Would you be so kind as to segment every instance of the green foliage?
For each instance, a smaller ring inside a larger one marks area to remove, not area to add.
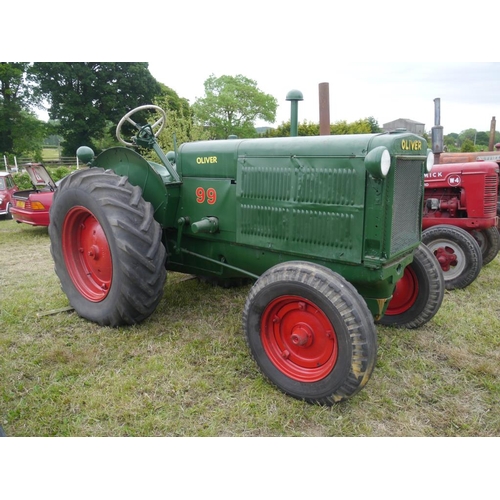
[[[179,97],[176,92],[163,85],[162,86],[163,90],[161,95],[156,97],[153,103],[165,110],[167,119],[164,128],[157,138],[158,143],[164,152],[172,151],[182,143],[208,139],[209,135],[201,125],[193,123],[192,114],[187,100]],[[151,150],[141,150],[140,152],[146,159],[157,162],[158,158],[155,152]],[[160,117],[159,113],[155,113],[153,120],[148,120],[151,123]]]
[[[148,63],[88,63],[82,62],[62,63],[34,63],[30,71],[30,77],[39,85],[38,90],[39,96],[45,98],[50,104],[48,112],[51,118],[58,121],[58,133],[64,138],[63,155],[72,157],[79,146],[86,145],[93,148],[97,153],[99,149],[98,144],[109,132],[109,122],[116,123],[129,110],[145,103],[151,102],[161,89],[159,83],[153,78],[148,69]]]
[[[63,178],[71,173],[72,169],[69,168],[65,166],[59,166],[59,167],[51,169],[47,168],[51,176],[55,183],[56,182]]]
[[[164,151],[174,150],[174,134],[176,138],[176,144],[179,145],[185,142],[197,141],[209,138],[209,134],[203,128],[200,124],[194,123],[192,112],[186,99],[181,99],[173,90],[169,89],[155,99],[154,103],[166,111],[167,117],[167,122],[164,129],[158,138],[158,142]],[[165,90],[168,87],[163,86]]]
[[[443,140],[446,147],[446,151],[451,152],[464,152],[487,151],[489,150],[490,135],[490,131],[478,131],[475,129],[467,129],[459,133],[451,133],[444,136]],[[494,144],[500,141],[500,132],[495,132],[494,140]]]
[[[460,151],[463,152],[472,152],[476,151],[476,149],[472,140],[468,138],[466,138],[466,139],[462,141],[462,143]]]
[[[361,119],[351,123],[344,121],[339,121],[330,125],[330,135],[361,134],[376,133],[381,131],[377,121],[372,117]],[[319,136],[319,124],[304,120],[303,122],[298,124],[298,136]],[[269,129],[261,136],[265,137],[286,137],[290,136],[290,122],[283,123],[275,129]]]
[[[477,132],[475,140],[475,144],[480,147],[482,146],[488,148],[489,144],[489,133],[485,132]]]
[[[19,190],[26,190],[33,189],[33,188],[29,175],[25,172],[21,172],[23,173],[14,173],[12,174],[15,184],[18,186]]]
[[[443,138],[443,147],[444,145],[446,151],[451,152],[455,152],[459,151],[458,145],[459,137],[457,133],[449,133],[451,134],[444,135]]]
[[[207,128],[212,139],[223,139],[231,135],[236,135],[243,138],[257,136],[254,123],[258,118],[271,123],[275,120],[277,105],[277,98],[263,92],[257,88],[257,82],[241,75],[232,76],[224,75],[217,78],[213,74],[204,82],[205,92],[205,97],[197,99],[192,107],[195,122]]]
[[[24,77],[30,63],[0,63],[0,153],[18,156],[22,154],[29,154],[33,156],[39,156],[46,131],[43,123],[30,111],[29,107],[37,102],[33,94],[32,84]]]
[[[171,111],[167,116],[167,124],[157,139],[160,146],[164,152],[171,151],[185,142],[189,142],[209,139],[209,135],[207,131],[202,128],[199,124],[193,124],[192,120],[189,118],[176,111]],[[146,156],[154,155],[156,158],[155,152],[149,152]],[[174,142],[174,136],[175,138],[175,145]]]

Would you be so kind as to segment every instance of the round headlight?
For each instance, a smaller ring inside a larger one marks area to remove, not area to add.
[[[382,152],[382,156],[380,162],[380,167],[382,176],[385,177],[388,173],[390,169],[391,161],[390,152],[386,149]]]
[[[383,146],[378,146],[369,152],[366,156],[364,160],[365,167],[368,171],[373,177],[381,179],[386,177],[390,169],[391,163],[391,157],[389,152],[387,148]]]
[[[426,163],[426,171],[429,172],[431,171],[434,165],[434,161],[435,161],[434,157],[434,153],[430,150],[428,150],[428,153]]]

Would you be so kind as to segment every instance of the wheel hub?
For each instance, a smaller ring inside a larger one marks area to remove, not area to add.
[[[403,276],[397,283],[391,300],[385,313],[387,315],[398,315],[404,313],[413,306],[418,296],[419,291],[418,280],[413,269],[407,266],[405,269]]]
[[[437,259],[440,264],[443,271],[449,271],[451,267],[456,266],[458,262],[457,257],[452,248],[448,247],[439,247],[434,252]]]
[[[63,226],[62,237],[64,259],[73,284],[86,299],[93,302],[98,302],[104,299],[109,292],[112,280],[112,262],[109,244],[103,229],[96,217],[86,208],[78,206],[72,208],[66,215]]]
[[[313,333],[311,329],[308,325],[304,324],[299,324],[294,327],[291,336],[291,341],[294,345],[303,347],[307,344],[312,344]]]
[[[301,297],[283,296],[275,299],[268,305],[262,317],[261,328],[261,334],[262,342],[267,354],[277,368],[287,376],[301,382],[312,382],[320,380],[329,374],[336,364],[338,353],[337,339],[331,322],[322,310],[313,303]]]

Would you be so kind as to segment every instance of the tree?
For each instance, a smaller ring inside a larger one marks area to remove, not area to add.
[[[475,145],[478,146],[482,146],[488,150],[490,134],[484,131],[478,131],[475,138]]]
[[[449,133],[451,134],[444,135],[443,140],[444,144],[442,144],[446,147],[446,151],[451,152],[458,151],[458,149],[459,137],[457,133]]]
[[[17,155],[28,153],[40,154],[44,133],[44,125],[30,110],[30,106],[35,103],[32,85],[24,78],[30,63],[0,63],[0,154]]]
[[[383,130],[378,123],[378,121],[373,117],[371,116],[365,119],[369,124],[371,129],[372,134],[373,133],[379,133],[383,131]]]
[[[472,140],[468,138],[464,139],[461,146],[461,152],[473,152],[476,150],[474,144]]]
[[[204,83],[205,97],[197,99],[192,107],[195,121],[207,127],[212,138],[226,139],[229,135],[236,135],[240,137],[256,137],[254,122],[259,118],[270,123],[274,122],[278,103],[276,98],[257,89],[257,82],[241,75],[232,76],[224,75],[217,78],[212,74]]]
[[[187,100],[179,97],[175,91],[160,83],[162,90],[161,95],[157,96],[153,103],[166,111],[166,124],[163,130],[157,138],[158,143],[164,152],[172,151],[182,143],[187,142],[209,139],[209,134],[198,124],[193,123],[193,118],[191,109]],[[154,151],[148,149],[144,149],[140,151],[143,156],[152,161],[158,161],[158,157]],[[158,113],[156,119],[160,118]]]
[[[471,141],[474,146],[476,137],[477,133],[477,130],[475,129],[466,129],[459,134],[459,141],[462,146],[465,140],[466,141],[467,139]]]
[[[34,63],[30,72],[31,77],[39,86],[39,96],[47,100],[49,104],[48,112],[51,119],[59,121],[58,133],[64,138],[63,154],[73,156],[79,146],[86,145],[94,148],[110,131],[124,114],[134,107],[153,102],[155,96],[160,93],[160,86],[148,70],[148,63],[102,63],[71,62],[67,63]]]

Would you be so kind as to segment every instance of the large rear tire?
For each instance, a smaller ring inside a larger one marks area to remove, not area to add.
[[[397,283],[393,296],[384,315],[378,322],[384,325],[405,328],[418,328],[433,318],[439,309],[443,300],[445,288],[443,273],[434,255],[423,243],[415,250],[413,262],[405,268],[403,276]]]
[[[325,267],[305,262],[287,262],[272,267],[259,278],[250,291],[244,308],[243,322],[247,343],[253,357],[263,373],[274,385],[287,394],[310,403],[329,405],[350,398],[364,387],[370,378],[376,362],[377,344],[376,331],[372,315],[363,299],[351,284],[339,275]]]
[[[500,247],[500,235],[497,227],[493,226],[482,230],[475,230],[471,232],[472,236],[474,237],[478,244],[481,250],[482,254],[483,266],[488,264],[495,259],[499,251]]]
[[[55,271],[71,305],[80,316],[102,325],[115,326],[138,323],[152,314],[161,298],[166,278],[165,258],[166,252],[161,240],[162,232],[160,226],[154,219],[152,206],[143,199],[141,189],[130,184],[126,177],[121,177],[109,170],[93,168],[76,172],[65,178],[55,192],[50,212],[49,232],[51,243],[51,251],[55,264]]]
[[[471,234],[464,230],[458,227],[450,225],[436,225],[423,231],[422,236],[422,242],[433,252],[441,266],[443,272],[446,289],[451,290],[459,288],[464,288],[471,284],[479,275],[482,265],[482,254],[478,244]]]

